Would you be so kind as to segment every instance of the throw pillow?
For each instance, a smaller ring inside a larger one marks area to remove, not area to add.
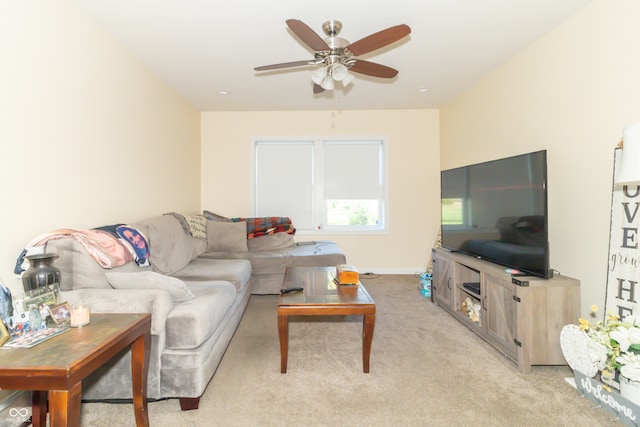
[[[174,277],[163,275],[155,272],[147,271],[146,272],[128,273],[118,273],[112,272],[106,273],[107,282],[115,289],[148,289],[163,290],[169,293],[174,302],[181,302],[191,300],[194,296],[183,281]]]
[[[204,209],[203,214],[208,220],[222,222],[231,222],[231,219],[228,218],[218,214],[212,212]]]
[[[247,252],[248,248],[247,243],[246,222],[222,222],[207,220],[207,251],[212,252],[222,251],[233,252]]]
[[[207,237],[206,232],[206,224],[207,218],[203,215],[193,215],[191,216],[185,216],[185,218],[188,223],[191,235],[195,238],[202,239],[206,240]]]

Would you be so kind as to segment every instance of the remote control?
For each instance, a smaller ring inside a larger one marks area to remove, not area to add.
[[[289,288],[284,288],[280,290],[281,294],[284,294],[292,292],[298,292],[303,291],[303,288],[301,287],[293,287]]]

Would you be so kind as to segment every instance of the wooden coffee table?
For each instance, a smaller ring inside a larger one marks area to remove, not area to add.
[[[288,347],[288,334],[289,316],[324,316],[347,315],[363,315],[363,373],[369,373],[370,353],[375,321],[376,304],[361,283],[356,287],[342,287],[335,284],[334,279],[336,272],[335,267],[290,267],[286,269],[282,288],[301,287],[305,289],[300,292],[293,292],[281,295],[278,304],[278,321],[281,355],[281,373],[287,373]]]
[[[11,390],[33,390],[32,422],[34,426],[46,426],[47,400],[49,401],[50,427],[69,426],[79,426],[80,416],[82,380],[122,350],[130,346],[132,354],[132,376],[134,409],[137,426],[149,426],[147,408],[147,380],[149,356],[151,318],[150,314],[92,314],[90,323],[80,328],[74,328],[31,348],[17,349],[0,349],[0,388]]]

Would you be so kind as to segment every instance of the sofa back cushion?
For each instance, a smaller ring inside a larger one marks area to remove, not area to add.
[[[130,273],[146,271],[152,269],[149,267],[140,267],[135,262],[130,262],[121,266],[110,269],[106,269],[99,265],[97,261],[89,254],[83,245],[73,238],[61,238],[48,241],[46,245],[46,251],[59,254],[59,258],[55,260],[54,265],[61,271],[60,282],[60,289],[66,291],[76,289],[82,289],[99,288],[110,289],[111,287],[107,281],[105,275],[108,272],[126,272]]]
[[[223,222],[207,220],[207,252],[223,251],[234,252],[247,252],[248,248],[247,243],[246,222]]]
[[[185,233],[179,221],[174,217],[170,215],[163,215],[151,218],[129,225],[140,230],[146,236],[149,245],[151,266],[154,271],[163,274],[171,274],[184,268],[190,261],[194,259],[200,254],[201,246],[197,245],[194,238]]]

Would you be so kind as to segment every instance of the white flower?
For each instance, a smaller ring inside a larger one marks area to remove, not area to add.
[[[633,326],[640,327],[640,316],[630,315],[629,315],[625,317],[622,322],[631,326]]]
[[[630,330],[637,328],[628,328],[624,326],[619,326],[610,332],[610,337],[619,343],[620,349],[622,353],[627,352],[631,344],[630,337]]]
[[[629,329],[628,335],[629,341],[631,345],[636,344],[640,344],[640,328],[636,327],[633,327]]]
[[[607,361],[608,355],[608,350],[606,346],[599,342],[591,340],[588,343],[588,347],[589,357],[592,362],[597,366],[598,370],[602,370],[606,368]]]
[[[632,381],[640,381],[640,356],[632,353],[626,353],[616,358],[616,361],[623,365],[620,368],[620,374]]]

